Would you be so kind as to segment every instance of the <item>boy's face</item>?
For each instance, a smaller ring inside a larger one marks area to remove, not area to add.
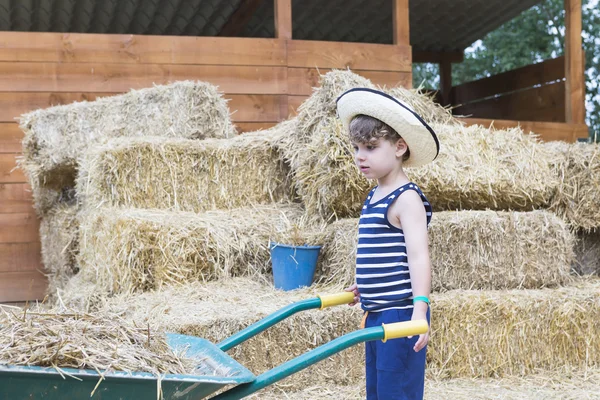
[[[406,144],[402,138],[395,143],[385,138],[374,138],[366,143],[360,143],[354,142],[353,145],[355,152],[355,161],[360,170],[367,179],[379,179],[387,175],[395,169],[401,167],[402,163],[402,155],[406,152],[407,148]]]

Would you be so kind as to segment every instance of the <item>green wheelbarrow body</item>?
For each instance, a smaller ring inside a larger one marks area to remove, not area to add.
[[[186,356],[193,359],[203,360],[208,359],[222,367],[228,369],[231,377],[184,375],[167,374],[161,377],[160,382],[154,374],[143,372],[130,373],[118,371],[106,373],[102,382],[98,383],[101,378],[100,374],[93,370],[84,370],[65,368],[59,372],[55,368],[20,366],[0,366],[0,399],[13,400],[29,399],[34,400],[99,399],[104,400],[157,399],[160,391],[164,399],[191,400],[202,399],[227,385],[251,382],[256,378],[253,374],[208,340],[186,335],[168,334],[167,339],[170,347],[176,350],[187,349]]]
[[[206,398],[228,385],[236,385],[211,399],[236,400],[241,399],[347,348],[359,343],[371,340],[385,340],[425,333],[428,329],[427,321],[409,321],[357,330],[335,339],[260,375],[256,376],[225,353],[228,350],[292,315],[301,311],[350,303],[354,297],[353,293],[344,292],[336,294],[321,296],[291,304],[268,316],[216,345],[204,339],[178,334],[167,334],[168,344],[176,351],[186,350],[185,356],[204,362],[208,359],[229,371],[228,377],[199,375],[164,375],[159,378],[153,374],[141,372],[110,372],[102,375],[92,370],[63,369],[59,371],[53,368],[21,366],[0,366],[0,399],[21,400],[69,400],[74,399],[133,400],[141,399],[196,400]]]

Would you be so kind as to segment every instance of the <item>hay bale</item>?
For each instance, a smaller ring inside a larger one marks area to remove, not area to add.
[[[426,194],[436,210],[474,209],[479,210],[491,209],[500,210],[528,211],[547,206],[559,184],[559,179],[553,173],[548,161],[552,159],[552,153],[548,151],[534,135],[526,134],[519,128],[504,130],[491,130],[478,125],[468,127],[441,125],[434,125],[433,129],[437,132],[441,145],[440,153],[436,161],[420,168],[409,169],[408,174],[421,188]]]
[[[552,154],[550,161],[555,174],[559,179],[560,184],[557,189],[550,205],[550,209],[568,222],[575,229],[588,231],[600,228],[600,209],[598,200],[600,196],[600,144],[553,142],[543,144],[545,148]]]
[[[357,216],[364,197],[372,185],[360,173],[354,164],[352,147],[347,135],[336,116],[336,100],[344,91],[357,87],[376,88],[370,81],[349,71],[332,71],[320,77],[320,87],[315,88],[313,94],[298,108],[298,115],[290,125],[289,134],[282,137],[279,143],[286,161],[290,164],[296,189],[303,201],[309,214],[318,215],[325,219]],[[405,101],[419,111],[428,123],[442,122],[450,124],[458,124],[447,110],[434,103],[430,97],[418,91],[401,88],[395,88],[388,91]]]
[[[206,281],[233,276],[265,274],[270,271],[269,241],[273,240],[295,244],[299,242],[320,243],[321,227],[313,232],[309,230],[310,222],[303,217],[303,210],[297,204],[250,207],[232,210],[213,210],[202,214],[157,210],[103,208],[80,214],[80,252],[77,260],[80,267],[81,282],[92,282],[95,293],[111,294],[151,290],[170,283],[185,283],[191,281]],[[66,295],[81,296],[85,288],[69,285],[65,290]]]
[[[103,304],[102,312],[116,313],[133,322],[158,327],[167,331],[197,336],[218,343],[260,319],[293,302],[313,297],[318,293],[332,291],[324,289],[320,291],[315,287],[286,292],[276,290],[269,284],[260,283],[247,278],[235,278],[201,284],[197,282],[143,294],[118,296]],[[277,324],[264,332],[230,350],[228,354],[256,374],[272,369],[282,363],[358,328],[361,312],[358,307],[339,306],[323,310],[311,310],[302,312]],[[306,387],[306,383],[317,385],[344,385],[357,382],[364,374],[364,346],[355,346],[282,381],[276,387],[294,391]]]
[[[519,128],[494,132],[480,126],[463,127],[459,125],[433,125],[441,144],[440,154],[437,160],[423,167],[407,169],[407,173],[412,180],[419,184],[431,202],[435,210],[484,209],[527,211],[547,206],[560,183],[550,166],[551,153],[532,135],[525,135]],[[334,218],[357,217],[367,193],[375,183],[366,179],[355,165],[352,146],[347,133],[338,119],[332,116],[324,118],[312,128],[310,141],[298,147],[287,137],[280,144],[292,168],[295,186],[309,213],[319,215],[325,219]]]
[[[90,145],[98,144],[104,138],[127,136],[149,136],[180,137],[192,139],[202,139],[210,137],[230,137],[235,135],[235,129],[230,119],[226,102],[213,85],[202,82],[183,81],[167,85],[160,85],[150,88],[132,91],[122,95],[101,98],[92,102],[80,102],[38,110],[22,115],[20,119],[20,126],[25,134],[23,142],[24,155],[19,165],[23,168],[33,187],[50,187],[59,190],[64,187],[64,181],[73,182],[77,169],[77,160]]]
[[[467,378],[521,376],[535,373],[541,370],[555,371],[563,368],[585,370],[600,367],[600,337],[596,333],[600,327],[600,281],[589,281],[558,289],[495,291],[454,291],[432,296],[432,333],[428,354],[428,376],[435,379],[461,377]],[[311,297],[318,292],[331,292],[335,290],[316,287],[289,292],[282,292],[246,278],[203,283],[195,283],[137,295],[124,295],[113,298],[103,304],[102,310],[118,314],[131,321],[206,338],[214,342],[219,342],[261,318],[292,302]],[[362,313],[357,307],[340,306],[321,311],[313,310],[297,314],[229,351],[234,358],[255,373],[260,373],[344,334],[356,330]],[[289,391],[296,391],[309,385],[354,385],[364,377],[364,347],[355,346],[282,381],[277,387]]]
[[[293,200],[294,194],[289,177],[289,172],[273,143],[282,134],[281,129],[286,124],[281,124],[270,130],[248,133],[229,139],[208,139],[200,141],[194,140],[157,137],[129,138],[116,138],[87,152],[81,163],[77,186],[78,195],[85,208],[96,208],[100,206],[167,209],[198,212],[213,209],[230,209],[255,204],[266,204]]]
[[[439,291],[458,289],[490,289],[539,288],[564,284],[570,280],[570,269],[574,259],[574,237],[566,224],[553,214],[545,211],[519,212],[468,211],[434,213],[429,230],[430,254],[432,265],[432,290]],[[354,282],[358,219],[344,219],[329,225],[318,276],[320,282],[344,286]]]
[[[574,267],[575,272],[580,275],[600,275],[600,228],[599,230],[588,232],[582,231],[577,233],[577,239],[575,247],[575,259],[576,259]]]
[[[52,208],[41,220],[40,227],[41,250],[42,262],[48,277],[48,286],[47,293],[51,295],[55,294],[58,289],[63,288],[69,279],[78,272],[78,267],[76,261],[76,257],[78,249],[78,237],[79,225],[77,219],[77,214],[78,208],[77,204],[67,203],[62,203]]]
[[[540,370],[552,370],[562,368],[576,368],[580,369],[597,368],[600,364],[600,280],[589,280],[565,287],[554,289],[495,291],[454,291],[432,296],[432,337],[428,352],[428,367],[432,375],[441,378],[522,376]]]

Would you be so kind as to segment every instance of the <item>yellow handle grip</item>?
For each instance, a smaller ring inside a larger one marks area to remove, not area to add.
[[[341,292],[334,294],[318,295],[318,297],[321,301],[321,305],[320,309],[323,309],[327,307],[335,306],[339,305],[348,304],[354,301],[354,297],[355,297],[353,292]]]
[[[427,332],[429,328],[428,324],[426,320],[416,320],[412,321],[399,322],[388,324],[382,324],[384,331],[384,339],[381,341],[385,342],[389,339],[418,335],[423,334]]]

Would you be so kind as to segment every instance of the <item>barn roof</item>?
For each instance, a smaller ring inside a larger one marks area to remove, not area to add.
[[[0,0],[0,31],[21,31],[107,33],[204,36],[231,35],[232,31],[229,21],[237,17],[243,29],[235,29],[234,36],[249,37],[274,37],[274,11],[273,0],[45,0],[12,2]],[[410,0],[410,40],[414,51],[459,51],[542,0]],[[293,38],[303,40],[315,40],[380,43],[392,43],[392,0],[292,0]]]

